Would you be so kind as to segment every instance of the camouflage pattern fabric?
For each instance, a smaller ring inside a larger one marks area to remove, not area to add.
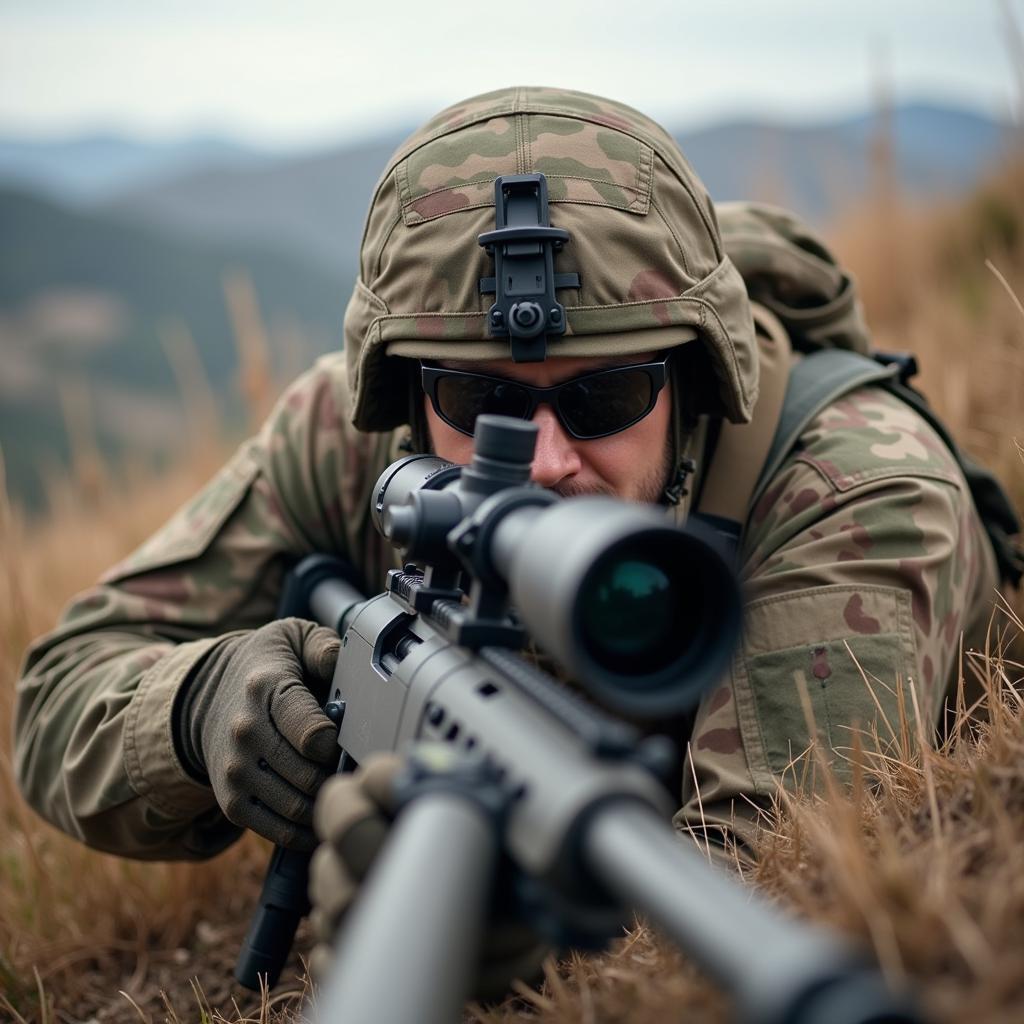
[[[823,347],[848,349],[868,356],[871,351],[870,335],[854,281],[839,264],[822,237],[792,212],[766,204],[748,201],[719,202],[716,208],[724,249],[743,277],[750,298],[768,308],[782,323],[795,350],[807,352]]]
[[[394,558],[368,521],[368,493],[380,470],[398,455],[402,433],[360,433],[352,427],[343,355],[325,357],[286,392],[260,435],[244,445],[213,481],[139,550],[70,604],[57,628],[30,649],[18,691],[16,762],[21,785],[34,807],[57,826],[100,848],[138,857],[202,857],[214,854],[238,835],[216,808],[211,791],[188,776],[176,758],[169,713],[179,685],[215,638],[230,631],[252,629],[273,617],[284,572],[297,558],[319,550],[351,559],[374,590]],[[961,631],[974,643],[987,620],[996,581],[991,554],[956,464],[932,431],[911,409],[878,388],[865,388],[831,405],[810,425],[747,523],[742,562],[748,605],[745,645],[728,682],[706,698],[697,712],[691,747],[700,792],[684,779],[678,827],[736,827],[741,834],[810,738],[801,693],[808,698],[818,732],[840,768],[854,729],[877,730],[884,740],[898,724],[897,678],[916,689],[922,713],[935,722],[947,684],[954,677]]]

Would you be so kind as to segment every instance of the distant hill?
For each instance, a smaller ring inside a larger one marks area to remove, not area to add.
[[[392,152],[406,134],[400,131],[381,138],[312,155],[277,159],[244,169],[213,167],[165,179],[158,184],[133,187],[104,204],[108,211],[173,228],[202,238],[269,242],[317,260],[331,271],[353,263],[372,189]]]
[[[194,338],[206,374],[228,423],[238,417],[241,403],[236,381],[238,358],[222,285],[224,274],[242,272],[253,284],[273,349],[272,356],[283,377],[296,373],[320,353],[340,344],[342,317],[354,270],[331,275],[312,263],[265,247],[174,238],[155,228],[126,223],[106,214],[76,212],[23,192],[3,190],[0,199],[0,435],[12,491],[23,502],[38,507],[44,494],[39,470],[67,457],[68,441],[62,406],[68,386],[85,383],[91,392],[96,431],[103,450],[159,454],[176,448],[182,438],[181,400],[164,347],[166,337],[184,325]]]
[[[402,134],[397,133],[351,146],[340,146],[317,155],[277,159],[246,168],[210,168],[164,179],[157,184],[132,187],[108,202],[107,209],[207,238],[272,241],[317,259],[331,270],[345,265],[356,249],[371,189]],[[716,199],[755,198],[786,204],[821,224],[852,199],[864,195],[871,186],[871,140],[879,131],[876,117],[867,115],[815,126],[795,126],[770,122],[736,121],[678,134],[679,142]],[[898,182],[908,195],[919,197],[964,190],[1000,155],[1010,137],[1010,126],[967,112],[923,104],[896,107],[890,119]]]
[[[135,187],[170,176],[181,175],[209,165],[235,170],[258,164],[269,158],[265,153],[229,140],[211,136],[198,136],[171,142],[146,142],[111,134],[92,134],[64,140],[51,140],[20,138],[0,138],[0,181],[10,185],[20,185],[59,199],[92,202],[103,200],[130,186]]]

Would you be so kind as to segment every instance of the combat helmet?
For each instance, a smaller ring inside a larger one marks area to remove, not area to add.
[[[390,430],[422,416],[422,398],[415,376],[418,359],[522,357],[505,319],[493,313],[502,288],[495,278],[496,245],[485,246],[480,239],[502,225],[495,179],[542,175],[553,238],[549,276],[558,302],[544,325],[540,356],[609,356],[681,347],[674,362],[675,393],[686,396],[692,410],[747,423],[757,397],[758,371],[754,328],[744,282],[723,249],[713,206],[705,188],[671,137],[655,122],[624,104],[573,91],[519,86],[484,94],[446,109],[406,140],[391,158],[373,193],[362,240],[358,278],[345,317],[346,358],[355,427],[369,431]]]

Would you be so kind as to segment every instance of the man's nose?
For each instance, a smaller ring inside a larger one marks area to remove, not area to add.
[[[530,478],[542,487],[551,488],[578,473],[582,467],[582,461],[575,446],[575,440],[567,434],[550,406],[542,404],[538,408],[532,420],[538,427],[537,443]]]

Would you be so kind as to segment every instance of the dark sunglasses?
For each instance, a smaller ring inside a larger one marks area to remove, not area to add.
[[[551,387],[536,387],[509,379],[427,365],[422,365],[422,386],[438,416],[447,424],[464,434],[472,436],[476,417],[484,412],[530,420],[541,402],[550,405],[568,434],[579,440],[591,440],[612,435],[628,428],[650,413],[668,377],[668,356],[661,361],[613,367],[576,377]]]

